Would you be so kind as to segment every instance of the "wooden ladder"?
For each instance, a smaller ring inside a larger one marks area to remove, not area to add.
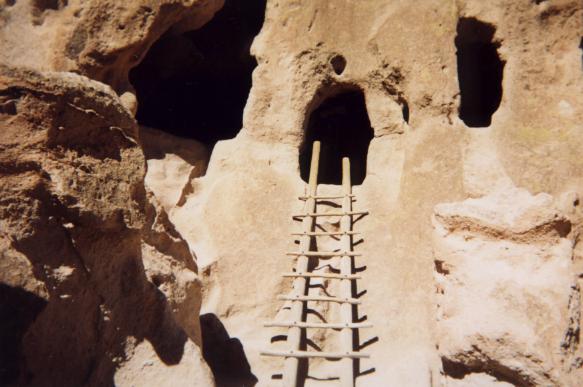
[[[361,303],[353,294],[353,282],[361,278],[353,272],[352,259],[362,254],[353,251],[353,235],[358,234],[352,230],[354,216],[365,216],[368,212],[352,211],[353,196],[350,175],[350,161],[345,156],[342,160],[342,196],[317,196],[317,183],[320,148],[320,142],[316,140],[313,144],[307,195],[298,199],[305,201],[306,213],[293,216],[302,220],[302,232],[291,234],[299,237],[299,251],[286,254],[297,257],[295,272],[283,273],[283,277],[293,278],[293,287],[290,294],[277,296],[281,300],[291,301],[291,321],[265,323],[265,327],[289,327],[287,339],[290,349],[286,351],[262,351],[261,355],[284,357],[283,387],[297,387],[299,383],[299,359],[304,358],[308,359],[313,358],[339,359],[341,372],[339,379],[342,387],[353,387],[355,382],[354,368],[354,359],[369,358],[368,354],[361,353],[356,350],[357,344],[353,340],[353,330],[373,327],[369,324],[356,322],[352,307]],[[307,351],[303,342],[302,331],[310,328],[319,329],[340,329],[340,351],[336,352]],[[340,304],[341,322],[310,323],[306,321],[307,302],[327,302]],[[310,282],[312,278],[339,280],[339,296],[318,296],[309,294]],[[339,273],[316,273],[309,270],[310,259],[325,259],[339,256]],[[312,239],[322,236],[339,236],[340,247],[339,251],[310,251]],[[341,216],[339,232],[316,231],[316,218],[327,216]],[[323,200],[328,201],[342,199],[342,211],[331,213],[317,213],[317,202]]]

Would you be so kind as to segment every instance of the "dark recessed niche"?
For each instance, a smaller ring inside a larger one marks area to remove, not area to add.
[[[401,106],[403,118],[406,123],[408,124],[409,122],[410,111],[409,110],[409,106],[406,100],[403,99],[401,102]]]
[[[179,35],[165,34],[152,47],[142,62],[130,72],[130,81],[136,90],[139,105],[136,117],[140,124],[162,130],[177,136],[195,139],[212,147],[218,140],[234,138],[242,126],[243,111],[252,83],[252,72],[257,63],[249,52],[252,41],[259,32],[263,23],[266,0],[229,0],[213,19],[200,29]]]
[[[343,73],[347,63],[345,58],[341,55],[336,54],[338,55],[334,55],[330,60],[330,63],[334,71],[337,75],[341,75]]]
[[[308,181],[311,155],[313,141],[317,140],[321,141],[320,163],[318,177],[318,182],[322,184],[341,184],[342,176],[342,157],[349,157],[351,162],[351,178],[353,186],[362,184],[366,176],[366,168],[368,148],[374,133],[370,123],[366,108],[364,95],[361,90],[347,90],[328,98],[313,111],[308,120],[303,142],[300,148],[299,159],[301,178],[306,182]]]
[[[499,43],[494,41],[495,27],[490,24],[482,22],[474,18],[463,18],[458,21],[455,42],[457,50],[457,61],[458,79],[461,97],[459,116],[468,127],[486,127],[490,125],[492,116],[501,103],[503,71],[505,62],[501,60],[498,54]]]

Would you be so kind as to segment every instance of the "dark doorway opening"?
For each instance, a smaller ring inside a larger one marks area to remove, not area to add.
[[[486,127],[490,125],[492,116],[501,103],[503,71],[505,62],[501,60],[498,54],[499,43],[493,40],[496,29],[493,25],[482,22],[474,18],[462,18],[458,21],[455,42],[457,50],[457,59],[458,79],[461,96],[461,102],[459,112],[459,117],[468,127]]]
[[[220,11],[202,28],[179,35],[167,33],[152,46],[142,63],[130,72],[130,81],[136,90],[139,105],[136,117],[140,124],[162,130],[177,136],[195,139],[212,147],[218,140],[234,138],[242,126],[243,111],[252,83],[251,74],[257,63],[249,52],[252,41],[262,27],[265,9],[265,0],[228,0]]]
[[[342,184],[342,157],[349,157],[351,162],[351,177],[353,185],[363,184],[366,174],[366,164],[369,144],[374,135],[366,109],[364,94],[359,90],[348,90],[328,98],[316,109],[310,115],[303,142],[300,149],[299,159],[301,179],[308,182],[311,155],[313,141],[321,140],[321,149],[318,182],[322,184]]]

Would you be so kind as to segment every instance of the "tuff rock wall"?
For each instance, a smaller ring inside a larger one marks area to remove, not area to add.
[[[357,386],[577,386],[583,376],[583,351],[580,346],[582,261],[580,238],[582,215],[579,196],[583,190],[583,96],[583,71],[580,45],[583,26],[583,6],[577,0],[417,1],[267,1],[264,24],[251,49],[258,62],[239,135],[210,147],[160,132],[166,128],[140,128],[133,118],[138,103],[127,75],[165,30],[176,34],[201,27],[223,4],[209,1],[50,2],[6,1],[0,11],[1,109],[2,290],[3,338],[2,379],[17,385],[177,385],[213,385],[213,374],[218,385],[278,385],[283,361],[259,356],[260,349],[285,349],[284,330],[262,328],[264,320],[289,320],[285,303],[275,297],[290,290],[290,280],[279,277],[294,265],[283,253],[297,249],[290,232],[300,231],[289,215],[303,211],[297,196],[305,191],[297,158],[310,115],[328,98],[347,90],[362,90],[374,135],[368,150],[366,179],[354,189],[357,207],[371,212],[354,226],[362,234],[359,315],[375,327],[357,332],[362,351],[373,356],[357,363]],[[455,43],[460,20],[479,20],[493,31],[490,38],[503,65],[500,102],[487,127],[470,127],[458,117],[461,101]],[[310,361],[305,386],[337,384],[338,362]],[[335,349],[337,333],[315,331],[312,338],[327,350]],[[311,318],[334,319],[337,310],[316,304]],[[332,67],[331,58],[341,55],[347,63],[342,72]],[[338,193],[338,186],[322,186],[321,193]],[[331,282],[318,284],[322,291],[335,292]],[[326,227],[336,227],[338,219],[331,218]]]
[[[146,162],[134,114],[135,100],[127,79],[129,70],[142,57],[154,40],[169,28],[193,28],[209,19],[222,4],[218,2],[4,1],[0,5],[0,171],[1,231],[0,274],[0,385],[61,386],[100,385],[174,385],[214,385],[212,374],[202,358],[202,340],[198,315],[201,303],[201,290],[195,256],[167,216],[162,205],[145,186]]]

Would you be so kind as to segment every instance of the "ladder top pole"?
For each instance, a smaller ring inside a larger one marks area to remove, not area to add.
[[[312,151],[310,168],[309,181],[309,196],[315,196],[317,184],[318,170],[319,166],[320,146],[320,141],[313,141]]]
[[[342,160],[342,178],[343,194],[346,195],[350,195],[351,193],[351,180],[350,165],[350,161],[348,157],[343,157]]]

